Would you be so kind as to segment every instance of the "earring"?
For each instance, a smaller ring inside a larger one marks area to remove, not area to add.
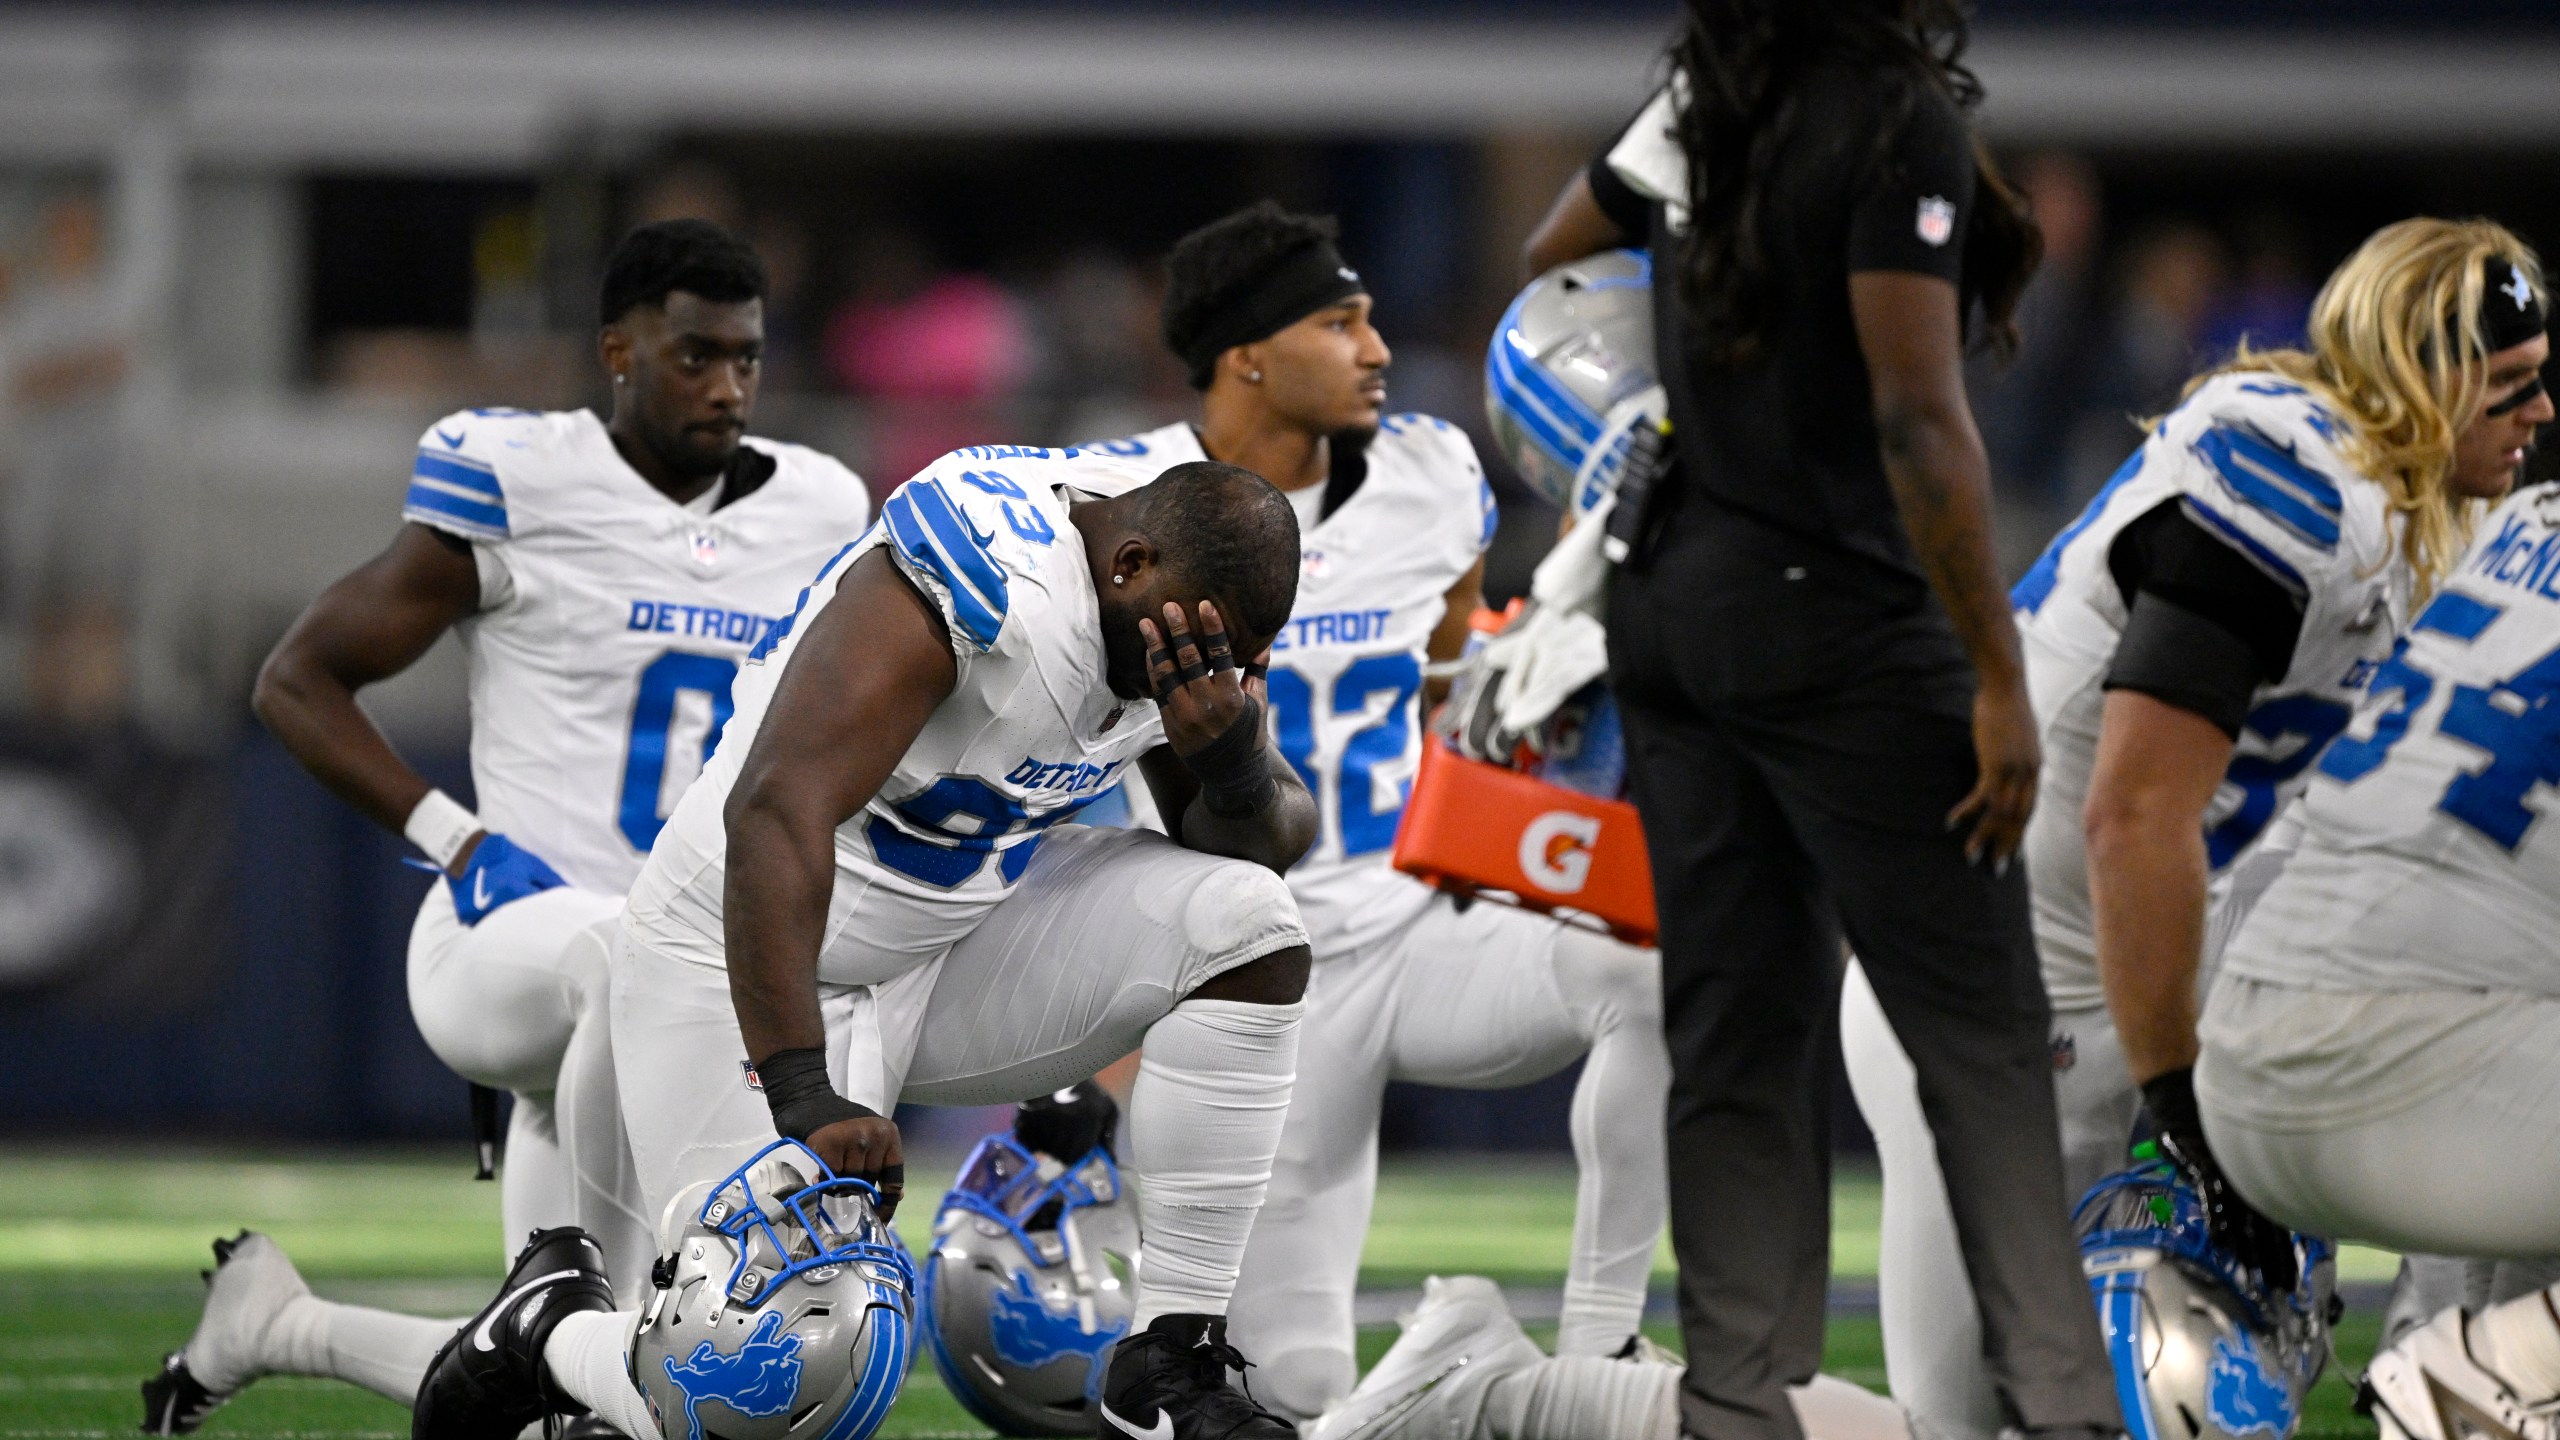
[[[627,383],[628,374],[616,373],[613,378],[615,384],[619,385]]]
[[[1124,585],[1126,577],[1122,575],[1115,575],[1113,578],[1115,586],[1120,585]]]
[[[1251,383],[1261,383],[1263,379],[1263,373],[1258,370],[1250,371],[1248,378]]]

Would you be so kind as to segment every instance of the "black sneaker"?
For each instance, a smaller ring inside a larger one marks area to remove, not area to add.
[[[1117,1344],[1108,1362],[1096,1429],[1100,1440],[1295,1440],[1297,1429],[1228,1383],[1227,1372],[1247,1369],[1245,1358],[1227,1342],[1225,1317],[1197,1314],[1167,1314]]]
[[[559,1413],[583,1410],[551,1390],[542,1359],[543,1345],[560,1320],[570,1314],[613,1310],[614,1303],[600,1248],[586,1232],[573,1226],[535,1232],[516,1260],[495,1298],[438,1351],[422,1382],[413,1409],[412,1440],[505,1440],[535,1421]]]

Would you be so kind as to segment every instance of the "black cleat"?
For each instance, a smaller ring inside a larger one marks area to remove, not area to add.
[[[161,1370],[142,1383],[141,1390],[145,1411],[141,1428],[144,1434],[163,1436],[192,1434],[213,1411],[226,1402],[229,1396],[212,1392],[200,1383],[188,1369],[183,1349],[169,1352],[163,1359]]]
[[[1227,1371],[1243,1371],[1249,1363],[1226,1340],[1225,1318],[1199,1314],[1168,1314],[1118,1343],[1108,1362],[1096,1424],[1099,1440],[1296,1440],[1297,1428],[1253,1402],[1248,1395],[1228,1383]]]
[[[551,1390],[541,1356],[545,1341],[560,1320],[570,1314],[613,1310],[614,1303],[600,1248],[586,1232],[573,1226],[534,1232],[491,1302],[438,1351],[422,1382],[413,1409],[412,1440],[512,1440],[525,1426],[551,1415],[580,1409]]]

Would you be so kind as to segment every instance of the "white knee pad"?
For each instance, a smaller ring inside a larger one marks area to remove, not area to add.
[[[1659,952],[1641,949],[1578,927],[1566,926],[1559,936],[1554,961],[1556,984],[1569,1009],[1586,1023],[1587,1033],[1615,1026],[1639,1024],[1659,1028],[1662,1008]]]
[[[1260,865],[1240,860],[1214,866],[1201,877],[1184,903],[1180,925],[1186,942],[1198,955],[1214,961],[1242,954],[1257,955],[1308,943],[1293,895],[1282,876]]]

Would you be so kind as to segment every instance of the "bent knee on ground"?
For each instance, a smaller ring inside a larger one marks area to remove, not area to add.
[[[1181,921],[1185,941],[1195,954],[1213,959],[1261,948],[1264,954],[1218,974],[1183,997],[1287,1005],[1302,999],[1311,958],[1294,898],[1282,877],[1259,866],[1239,861],[1220,865],[1202,878],[1184,904]]]

